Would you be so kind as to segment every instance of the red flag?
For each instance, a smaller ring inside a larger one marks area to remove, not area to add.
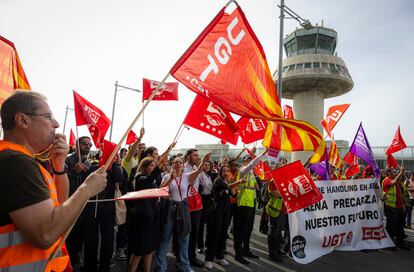
[[[266,131],[267,122],[268,121],[259,119],[242,117],[237,121],[238,126],[240,127],[239,134],[243,143],[247,144],[263,139]]]
[[[204,96],[224,109],[244,117],[271,120],[284,127],[297,130],[297,134],[304,136],[300,139],[308,142],[299,146],[309,149],[299,149],[316,151],[314,160],[318,160],[324,149],[323,137],[318,130],[308,123],[291,119],[283,119],[281,106],[265,55],[264,51],[240,7],[238,6],[231,14],[225,12],[225,6],[204,30],[172,68],[170,72],[175,78],[196,93]],[[272,129],[270,132],[265,134],[264,146],[276,148],[271,140]],[[289,145],[283,145],[286,149],[275,148],[281,150],[291,150]],[[316,139],[313,145],[309,143],[309,138]]]
[[[292,107],[288,106],[289,105],[284,105],[284,118],[290,119],[294,119],[294,116]]]
[[[355,175],[359,173],[360,173],[360,167],[359,163],[358,158],[357,156],[350,152],[348,152],[343,159],[344,163],[345,161],[349,166],[345,171],[345,175],[348,177],[346,178],[350,178]]]
[[[341,118],[350,105],[351,104],[340,104],[342,105],[337,105],[330,107],[327,114],[325,119],[321,121],[322,126],[324,127],[328,135],[332,138],[331,136],[331,132],[337,123]]]
[[[227,142],[223,140],[222,141],[221,139],[220,144],[225,145]]]
[[[172,82],[170,83],[163,83],[163,85],[158,89],[157,93],[154,97],[153,100],[178,100],[178,82]],[[143,79],[143,101],[148,99],[160,84],[160,82],[144,78]]]
[[[28,81],[22,66],[19,56],[13,43],[0,35],[0,105],[17,89],[29,90],[31,89]]]
[[[387,168],[392,168],[396,169],[399,166],[398,163],[392,155],[393,154],[387,154],[387,162],[386,164]]]
[[[333,140],[331,141],[330,150],[328,154],[329,158],[329,163],[333,165],[338,168],[342,165],[342,161],[340,157],[338,149],[335,141]]]
[[[75,147],[76,145],[76,139],[74,134],[71,128],[70,130],[69,145],[70,146]]]
[[[102,155],[99,162],[99,167],[104,166],[107,161],[115,148],[116,148],[117,144],[113,143],[109,141],[103,140],[103,147],[101,151],[102,151]],[[117,156],[115,156],[109,166],[108,169],[110,169],[113,162],[116,157]]]
[[[288,212],[291,213],[297,210],[305,208],[320,201],[323,197],[317,188],[309,174],[303,166],[300,161],[297,161],[276,169],[271,172],[271,175],[280,193]]]
[[[348,179],[349,179],[353,176],[359,173],[360,173],[360,165],[358,164],[354,164],[356,165],[351,165],[345,170],[345,174]]]
[[[391,144],[388,148],[386,152],[386,154],[391,154],[401,150],[407,147],[407,146],[401,135],[400,130],[400,126],[398,126],[398,128],[396,132],[393,140]]]
[[[138,137],[135,132],[132,131],[134,130],[130,130],[130,131],[127,136],[126,143],[126,145],[130,145],[134,143],[138,138]]]
[[[205,132],[225,141],[235,145],[237,144],[238,136],[236,133],[239,128],[236,123],[231,116],[229,112],[223,110],[212,102],[202,96],[198,95],[195,99],[183,123],[194,128]]]
[[[103,140],[105,135],[111,124],[111,120],[98,108],[74,91],[74,108],[76,120],[76,125],[79,126],[83,125],[87,125],[90,132],[93,140],[96,147],[99,147]]]
[[[114,199],[117,200],[127,200],[142,199],[151,198],[164,197],[168,197],[169,195],[168,187],[161,187],[163,188],[149,189],[141,190],[127,193],[121,197]]]

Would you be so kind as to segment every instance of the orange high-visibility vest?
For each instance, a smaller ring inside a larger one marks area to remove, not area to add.
[[[0,227],[0,270],[4,269],[9,272],[18,271],[54,271],[58,272],[70,269],[69,257],[64,244],[51,264],[48,259],[52,253],[57,247],[63,237],[59,239],[48,249],[45,250],[37,248],[27,242],[23,234],[19,231],[14,223],[13,223]],[[55,207],[59,205],[56,186],[51,175],[42,165],[38,163],[40,169],[43,177],[49,189],[51,198]],[[33,158],[34,156],[32,153],[22,146],[2,140],[0,142],[0,152],[7,150],[16,151],[27,155]]]

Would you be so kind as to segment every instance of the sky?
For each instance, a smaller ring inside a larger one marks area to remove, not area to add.
[[[57,130],[62,133],[66,107],[73,108],[73,89],[102,109],[111,119],[115,83],[141,90],[143,77],[161,81],[181,55],[228,1],[173,0],[74,0],[68,1],[46,0],[0,0],[0,35],[14,42],[32,89],[45,94],[56,118],[62,126]],[[414,2],[409,0],[386,1],[382,0],[312,0],[286,0],[285,4],[304,18],[320,25],[322,20],[325,27],[334,28],[338,33],[337,53],[345,62],[354,82],[353,90],[341,96],[325,100],[325,114],[331,105],[350,103],[350,107],[334,130],[335,138],[352,142],[361,121],[371,146],[388,146],[392,140],[398,125],[407,145],[413,145],[414,130],[411,103],[414,99],[414,59],[413,54]],[[196,94],[179,84],[179,101],[152,101],[145,112],[145,135],[143,141],[164,150],[173,139]],[[272,73],[277,70],[279,35],[279,0],[240,0],[239,3],[264,49]],[[141,93],[125,90],[117,92],[117,97],[112,141],[118,142],[142,106]],[[177,147],[190,147],[196,144],[217,144],[219,139],[191,128],[181,134]],[[285,20],[285,36],[295,30],[298,24],[295,20]],[[74,113],[69,111],[66,126],[66,133],[75,126]],[[88,135],[87,128],[79,127],[79,135]],[[133,129],[138,132],[143,123],[140,119]],[[292,100],[283,99],[282,104],[292,105]],[[173,77],[166,81],[173,82]]]

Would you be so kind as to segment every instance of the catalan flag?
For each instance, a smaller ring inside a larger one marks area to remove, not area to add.
[[[272,149],[288,151],[290,152],[295,151],[315,151],[314,155],[310,158],[309,163],[317,163],[322,160],[325,150],[325,142],[320,133],[317,129],[308,123],[303,121],[290,119],[284,119],[280,118],[277,122],[269,122],[264,139],[262,144],[267,147]]]
[[[20,89],[26,90],[30,90],[30,86],[27,79],[20,61],[20,59],[16,50],[13,43],[0,35],[0,106],[13,92],[13,90]]]
[[[274,122],[266,134],[264,143],[268,143],[271,148],[289,151],[309,150],[318,152],[314,160],[319,160],[324,151],[324,143],[321,133],[315,128],[306,122],[297,120],[288,120],[283,118],[283,114],[264,51],[243,12],[236,2],[232,2],[237,6],[231,13],[227,13],[225,6],[216,16],[170,70],[170,74],[191,90],[207,98],[223,109],[247,118],[265,119]],[[278,137],[284,141],[276,145],[272,145],[275,141],[271,139],[279,136],[271,133],[276,124],[281,125],[288,135],[297,135],[293,140],[288,137]]]
[[[338,168],[340,168],[342,164],[342,161],[340,157],[336,143],[334,140],[332,140],[330,146],[330,150],[328,155],[329,157],[329,163],[333,165]]]

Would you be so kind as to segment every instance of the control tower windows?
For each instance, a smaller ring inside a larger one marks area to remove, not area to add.
[[[314,62],[313,64],[313,68],[320,68],[320,63],[318,62]]]
[[[304,65],[303,63],[298,63],[300,64],[296,64],[296,68],[297,70],[302,69],[303,69]]]
[[[310,63],[305,63],[305,70],[307,68],[311,68],[312,67],[312,63],[308,62]]]
[[[291,65],[290,64],[288,71],[293,71],[295,68],[295,64]]]

